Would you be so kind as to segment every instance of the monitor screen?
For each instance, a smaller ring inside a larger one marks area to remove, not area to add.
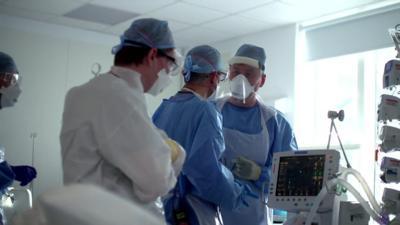
[[[325,155],[306,155],[304,156],[293,156],[281,157],[279,163],[279,168],[277,180],[276,192],[276,196],[317,196],[321,189],[323,184],[323,180],[325,159]]]

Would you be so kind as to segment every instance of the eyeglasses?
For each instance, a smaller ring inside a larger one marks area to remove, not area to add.
[[[168,59],[170,63],[169,64],[169,68],[168,68],[170,72],[172,72],[176,71],[179,67],[179,66],[176,59],[174,57],[167,55],[164,51],[160,50],[157,51],[159,55]]]
[[[200,75],[196,75],[196,77],[199,77],[208,78],[213,75],[216,75],[217,76],[219,81],[221,82],[225,80],[226,80],[227,76],[228,75],[224,72],[220,71],[215,71],[217,72],[213,72],[209,74]]]
[[[220,81],[224,81],[227,77],[227,73],[220,71],[217,72],[217,73],[219,80]]]
[[[18,80],[20,79],[19,74],[15,73],[6,73],[2,72],[4,73],[0,73],[0,88],[7,88],[16,84],[17,84]]]

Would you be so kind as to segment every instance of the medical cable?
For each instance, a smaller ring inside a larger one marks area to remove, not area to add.
[[[368,203],[364,200],[360,194],[351,184],[344,180],[340,178],[339,178],[328,181],[326,187],[322,188],[320,192],[317,196],[314,202],[309,214],[308,213],[307,219],[305,225],[311,225],[312,220],[316,214],[319,206],[322,201],[327,194],[329,190],[333,189],[338,184],[342,185],[343,186],[349,190],[360,203],[362,207],[366,210],[367,213],[371,215],[374,220],[380,223],[381,222],[381,218],[379,214],[372,209],[371,208]]]

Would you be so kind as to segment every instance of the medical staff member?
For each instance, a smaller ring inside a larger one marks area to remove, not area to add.
[[[256,93],[264,84],[266,79],[265,70],[266,55],[264,49],[260,47],[248,44],[244,44],[237,51],[235,55],[229,62],[229,79],[232,96],[217,100],[217,105],[221,112],[223,117],[223,132],[226,146],[226,150],[223,155],[222,160],[227,167],[232,171],[242,184],[246,184],[251,186],[252,191],[258,193],[262,200],[251,199],[250,207],[244,208],[239,211],[233,211],[228,208],[222,207],[221,214],[223,219],[224,225],[259,225],[272,224],[272,212],[265,206],[263,195],[268,192],[268,184],[270,173],[270,169],[273,153],[281,151],[296,150],[297,146],[296,140],[294,134],[290,125],[282,113],[271,107],[267,106],[257,97]]]
[[[202,45],[193,48],[187,53],[184,64],[183,73],[185,85],[177,94],[163,101],[152,117],[156,126],[163,130],[173,139],[182,145],[186,151],[187,159],[184,165],[176,187],[164,200],[165,217],[169,224],[207,225],[216,223],[217,207],[222,206],[230,210],[246,205],[250,198],[255,198],[249,191],[248,187],[237,183],[232,174],[219,160],[224,150],[224,141],[222,131],[222,118],[215,105],[206,100],[215,93],[219,82],[225,79],[226,75],[223,71],[221,55],[215,48],[207,45]]]
[[[21,93],[20,82],[21,79],[16,65],[12,57],[5,53],[0,52],[0,109],[3,109],[7,107],[13,107]],[[26,165],[14,166],[8,164],[4,157],[4,149],[0,144],[0,195],[2,195],[7,191],[7,187],[11,186],[14,180],[19,181],[21,186],[25,186],[35,179],[37,175],[35,168]],[[5,220],[2,208],[0,208],[0,224],[4,224]]]
[[[64,180],[64,184],[79,183],[91,183],[102,187],[126,199],[134,201],[153,211],[157,210],[155,200],[160,196],[164,195],[175,186],[176,177],[179,173],[185,157],[184,149],[176,148],[177,144],[170,140],[166,143],[167,136],[161,133],[153,124],[148,114],[144,93],[155,95],[159,94],[169,83],[171,74],[176,67],[176,56],[174,40],[167,22],[155,19],[147,18],[134,21],[121,37],[120,44],[111,50],[115,54],[114,63],[109,72],[96,77],[84,84],[73,88],[66,95],[60,139],[61,143]]]

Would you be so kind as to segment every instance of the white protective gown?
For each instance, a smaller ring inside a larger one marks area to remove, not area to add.
[[[109,73],[103,74],[80,86],[72,88],[68,93],[65,100],[62,129],[60,135],[64,180],[64,184],[77,183],[90,183],[98,185],[122,197],[142,204],[154,210],[154,202],[158,197],[163,195],[173,188],[176,182],[176,177],[179,173],[184,160],[184,153],[172,165],[170,151],[160,134],[149,118],[139,73],[125,68],[113,66]]]
[[[84,184],[75,184],[44,191],[36,200],[32,208],[18,215],[11,220],[11,225],[112,225],[163,225],[165,223],[139,205],[115,195],[103,189],[96,186]]]

